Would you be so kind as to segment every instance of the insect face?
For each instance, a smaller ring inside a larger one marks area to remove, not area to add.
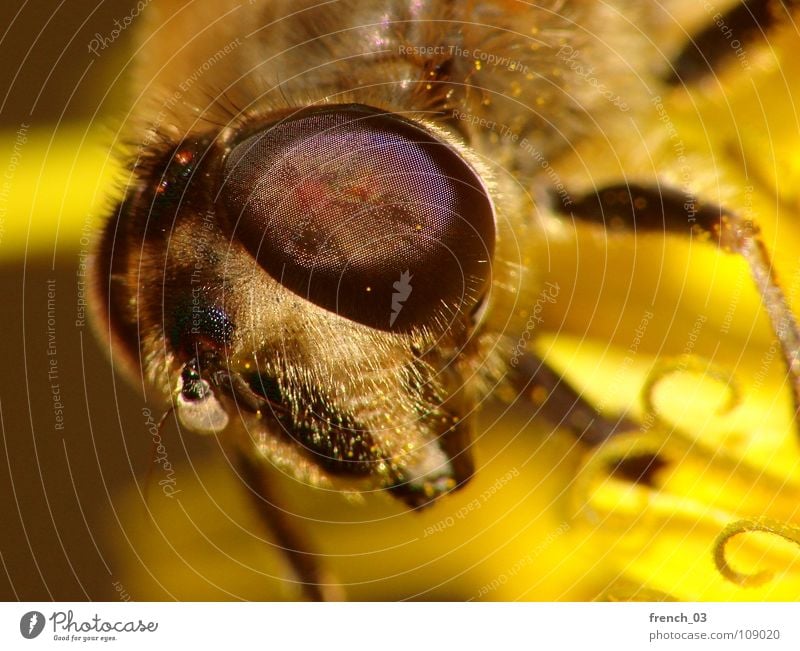
[[[471,339],[491,283],[495,236],[495,211],[482,175],[440,133],[403,117],[361,105],[331,105],[269,115],[248,133],[187,141],[153,162],[148,184],[122,205],[118,225],[128,237],[115,243],[115,258],[105,258],[110,268],[112,327],[123,334],[139,319],[142,341],[124,341],[133,354],[141,354],[150,379],[172,398],[180,422],[195,433],[222,432],[233,419],[246,423],[241,444],[317,483],[340,477],[361,480],[361,485],[389,488],[412,506],[421,506],[466,480],[471,472],[467,418],[472,405],[461,393],[468,365],[461,360],[478,345]]]

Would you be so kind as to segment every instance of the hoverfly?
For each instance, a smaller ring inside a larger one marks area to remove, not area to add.
[[[94,271],[99,329],[130,374],[144,381],[187,431],[217,436],[238,457],[244,479],[260,498],[258,505],[313,599],[326,597],[303,538],[282,515],[270,490],[269,469],[274,466],[312,484],[360,490],[384,489],[415,510],[468,483],[474,468],[471,448],[477,403],[500,386],[526,396],[536,387],[549,395],[543,411],[591,445],[635,424],[604,417],[521,342],[532,302],[544,283],[533,253],[552,225],[568,218],[614,229],[708,235],[711,242],[746,259],[779,339],[797,403],[800,333],[775,278],[756,225],[687,187],[662,183],[658,174],[619,175],[611,163],[580,171],[571,159],[600,142],[622,142],[672,83],[692,82],[726,61],[728,53],[704,45],[721,21],[752,37],[746,18],[763,27],[778,20],[783,5],[767,2],[729,3],[721,13],[680,3],[492,2],[347,2],[303,3],[221,0],[155,2],[144,10],[134,78],[140,91],[126,129],[130,181],[95,250]]]

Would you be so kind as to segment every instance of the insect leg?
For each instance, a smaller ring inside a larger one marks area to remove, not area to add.
[[[721,206],[701,203],[674,189],[651,186],[622,184],[607,187],[579,198],[570,208],[573,219],[601,225],[608,229],[620,229],[630,231],[657,232],[686,235],[707,235],[723,251],[739,254],[746,260],[780,345],[792,386],[796,421],[800,415],[800,328],[779,285],[766,248],[760,237],[758,225]]]
[[[240,475],[247,485],[257,512],[260,518],[274,535],[277,544],[290,564],[298,579],[305,597],[313,601],[327,601],[340,600],[343,596],[339,588],[327,581],[315,554],[307,543],[307,537],[293,522],[290,515],[280,507],[272,491],[266,470],[258,460],[253,460],[249,454],[239,453],[237,458]]]
[[[720,72],[723,67],[742,53],[750,46],[761,41],[766,43],[771,31],[784,24],[790,24],[792,20],[792,12],[796,11],[799,3],[795,0],[743,0],[724,12],[714,14],[704,29],[692,36],[673,62],[667,82],[672,85],[696,83]]]
[[[555,371],[540,358],[533,353],[527,352],[517,360],[515,382],[517,390],[535,403],[541,403],[540,414],[549,421],[569,429],[582,441],[590,445],[598,445],[610,437],[616,432],[638,430],[640,426],[623,415],[615,420],[604,417]]]

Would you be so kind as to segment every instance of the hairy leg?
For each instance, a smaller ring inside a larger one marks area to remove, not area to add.
[[[617,432],[637,430],[640,426],[623,415],[614,420],[604,417],[565,380],[544,361],[533,353],[526,353],[518,361],[514,381],[516,387],[520,394],[540,405],[540,415],[552,423],[570,430],[579,440],[590,445],[597,445],[603,442]]]
[[[260,519],[275,537],[275,543],[288,561],[298,580],[304,595],[310,601],[333,601],[343,599],[343,594],[340,588],[326,579],[319,562],[317,554],[313,552],[304,531],[293,522],[292,516],[284,511],[277,502],[270,485],[270,478],[261,461],[243,453],[238,453],[237,458],[240,475],[247,486]]]
[[[578,198],[570,208],[570,215],[575,219],[617,230],[667,233],[687,236],[700,235],[706,237],[723,251],[741,255],[749,265],[751,273],[780,345],[793,393],[795,417],[796,422],[800,413],[800,329],[778,282],[767,251],[756,224],[721,206],[701,203],[676,189],[653,186],[620,184],[608,187]]]

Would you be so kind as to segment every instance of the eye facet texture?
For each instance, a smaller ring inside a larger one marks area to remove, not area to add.
[[[256,133],[238,144],[227,157],[221,199],[230,228],[263,268],[287,288],[326,309],[373,328],[400,331],[445,320],[458,311],[468,311],[480,299],[490,279],[495,230],[493,207],[479,176],[453,148],[404,118],[359,105],[341,105],[303,110]]]

